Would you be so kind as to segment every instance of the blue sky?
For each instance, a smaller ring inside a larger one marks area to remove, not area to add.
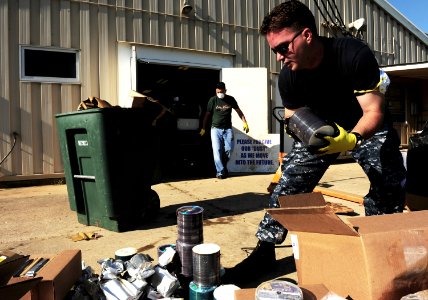
[[[427,15],[428,9],[428,0],[386,0],[399,11],[408,19],[415,25],[420,29],[426,33],[428,33],[428,19]]]

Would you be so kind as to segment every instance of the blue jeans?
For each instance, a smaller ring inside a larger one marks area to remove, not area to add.
[[[216,171],[216,176],[223,175],[227,175],[226,166],[227,162],[230,158],[233,150],[233,140],[234,140],[232,128],[224,129],[217,128],[215,127],[211,127],[211,138],[213,155]]]

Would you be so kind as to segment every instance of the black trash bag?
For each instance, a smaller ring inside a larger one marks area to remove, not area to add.
[[[407,161],[406,159],[407,167],[406,192],[417,195],[422,196],[428,196],[428,189],[426,188],[428,183],[426,173],[428,169],[428,120],[424,126],[421,132],[409,138],[409,147],[407,153]]]

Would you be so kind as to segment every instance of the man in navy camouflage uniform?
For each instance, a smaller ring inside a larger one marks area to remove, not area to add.
[[[271,196],[269,208],[279,207],[278,196],[312,192],[327,169],[337,158],[341,152],[350,151],[352,156],[363,169],[370,181],[370,191],[364,198],[365,216],[403,212],[404,205],[404,191],[403,186],[406,174],[402,156],[399,150],[400,141],[391,121],[385,102],[384,94],[389,83],[387,75],[381,71],[373,54],[367,45],[361,41],[351,37],[327,38],[318,36],[314,18],[309,8],[299,1],[291,0],[278,5],[264,19],[259,32],[265,36],[270,47],[276,55],[276,59],[284,64],[279,76],[278,86],[285,110],[286,121],[299,108],[308,107],[321,119],[333,122],[337,125],[337,134],[333,137],[328,136],[322,137],[329,142],[327,146],[314,150],[296,138],[290,152],[284,157],[282,175]],[[286,238],[287,230],[266,212],[256,234],[259,241],[254,251],[243,261],[228,271],[230,276],[244,280],[255,273],[272,267],[275,262],[275,244],[281,244]]]

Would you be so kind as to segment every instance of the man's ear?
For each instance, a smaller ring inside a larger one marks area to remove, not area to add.
[[[304,36],[307,42],[310,42],[312,39],[313,35],[312,31],[308,28],[307,27],[304,31]]]

